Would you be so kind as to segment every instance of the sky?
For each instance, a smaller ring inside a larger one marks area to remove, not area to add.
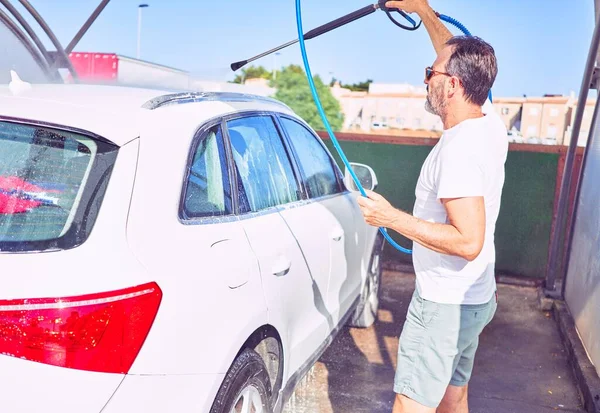
[[[532,96],[579,93],[594,26],[594,0],[503,0],[498,2],[466,0],[430,0],[430,5],[439,12],[455,18],[464,24],[472,34],[481,37],[494,47],[498,59],[499,71],[493,91],[495,97]],[[148,0],[149,7],[143,9],[141,32],[141,59],[186,70],[203,79],[225,81],[233,79],[235,75],[229,67],[230,63],[251,57],[297,37],[294,0]],[[337,30],[306,42],[312,72],[327,81],[334,77],[345,83],[354,83],[370,79],[379,83],[405,83],[422,86],[424,69],[435,60],[435,53],[424,27],[414,32],[403,31],[392,24],[382,12],[377,12]],[[114,53],[135,57],[137,46],[138,0],[112,0],[74,51]],[[30,0],[64,45],[68,43],[101,0]],[[366,0],[302,0],[302,8],[304,32],[369,4]],[[293,46],[283,50],[279,56],[268,56],[256,62],[271,70],[285,65],[302,63],[299,47]],[[450,28],[454,34],[460,34],[456,28]]]

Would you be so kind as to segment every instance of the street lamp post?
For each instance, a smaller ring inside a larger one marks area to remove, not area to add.
[[[137,59],[140,59],[141,51],[141,33],[142,13],[142,9],[150,6],[147,4],[139,4],[138,9],[138,23],[137,44]]]
[[[282,55],[280,54],[282,53],[278,52],[274,54],[274,65],[273,72],[272,76],[274,81],[276,80],[277,74],[277,56]]]

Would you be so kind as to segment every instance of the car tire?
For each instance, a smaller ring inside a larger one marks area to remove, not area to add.
[[[254,351],[250,349],[245,349],[236,359],[226,375],[214,401],[210,413],[243,413],[247,412],[266,413],[272,413],[270,402],[271,398],[271,387],[267,369],[261,357]],[[244,403],[251,403],[251,405],[244,409]]]
[[[373,252],[371,257],[366,281],[363,287],[358,305],[353,315],[348,324],[352,327],[363,328],[369,328],[376,320],[379,307],[381,291],[381,278],[382,266],[381,264],[384,241],[383,237],[378,234],[374,244]]]

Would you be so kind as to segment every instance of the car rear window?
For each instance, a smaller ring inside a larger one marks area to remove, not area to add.
[[[19,123],[0,122],[0,252],[19,252],[73,248],[85,241],[92,229],[116,157],[117,147],[104,140],[78,133]]]

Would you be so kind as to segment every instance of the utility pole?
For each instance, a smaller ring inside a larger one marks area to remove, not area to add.
[[[136,54],[137,59],[140,59],[141,53],[141,35],[142,13],[142,9],[150,6],[147,4],[139,4],[138,9],[138,18],[137,39],[137,56]]]
[[[281,55],[281,53],[280,52],[276,52],[274,55],[274,65],[273,72],[272,76],[274,81],[276,80],[277,74],[277,56]]]

